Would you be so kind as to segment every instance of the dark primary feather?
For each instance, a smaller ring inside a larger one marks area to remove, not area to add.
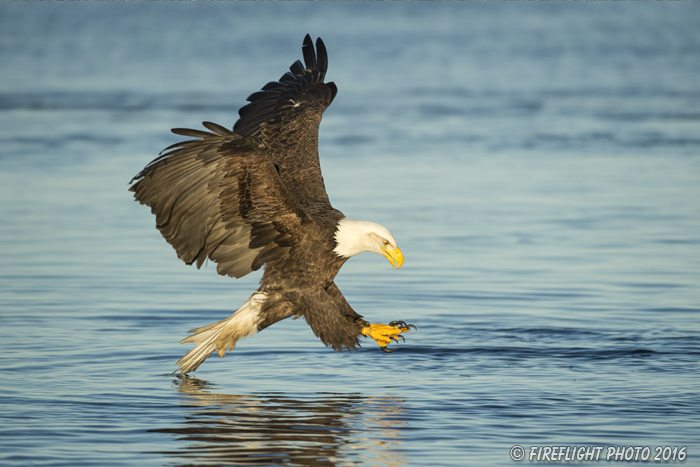
[[[304,40],[302,48],[305,64],[297,60],[290,67],[290,71],[285,73],[278,81],[272,81],[263,86],[261,90],[250,95],[247,99],[250,103],[242,107],[239,111],[240,118],[235,124],[233,130],[238,134],[250,136],[260,136],[263,123],[274,117],[278,118],[297,102],[295,97],[302,95],[312,87],[326,87],[330,92],[329,98],[321,112],[327,108],[337,93],[337,89],[334,83],[323,83],[326,74],[328,63],[326,48],[320,37],[316,42],[318,53],[318,58],[311,37],[307,34]],[[253,111],[261,109],[266,109],[263,113]]]
[[[230,135],[234,134],[233,132],[222,126],[218,124],[206,121],[202,123],[206,128],[215,133],[222,135]]]

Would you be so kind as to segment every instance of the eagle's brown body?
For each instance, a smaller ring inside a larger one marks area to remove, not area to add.
[[[340,351],[356,349],[363,334],[373,337],[370,324],[351,308],[333,281],[343,264],[353,254],[349,233],[370,224],[379,228],[367,231],[384,245],[381,252],[393,262],[400,253],[390,233],[376,224],[350,221],[330,204],[322,178],[318,154],[318,130],[322,115],[337,93],[334,83],[323,83],[327,66],[326,50],[321,40],[317,40],[318,56],[307,34],[303,48],[305,66],[297,61],[279,81],[270,83],[249,97],[250,103],[240,110],[240,118],[232,131],[213,123],[203,123],[210,131],[174,129],[173,133],[196,138],[174,145],[137,175],[131,190],[138,201],[149,206],[156,217],[156,226],[184,262],[200,267],[206,259],[217,262],[217,273],[239,278],[266,265],[259,288],[234,315],[220,322],[194,330],[195,334],[182,341],[199,344],[178,362],[182,374],[195,370],[214,350],[222,356],[226,349],[233,349],[237,340],[291,316],[304,316],[314,332],[326,345]],[[360,251],[375,251],[373,247]]]

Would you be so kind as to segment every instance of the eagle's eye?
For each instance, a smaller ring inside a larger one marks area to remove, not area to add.
[[[390,243],[389,242],[388,240],[384,240],[383,245],[386,247],[388,247]]]

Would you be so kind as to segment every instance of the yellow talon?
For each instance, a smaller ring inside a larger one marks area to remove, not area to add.
[[[369,326],[362,329],[362,334],[370,337],[375,340],[383,351],[388,352],[394,352],[390,350],[386,347],[393,341],[398,341],[398,337],[404,338],[399,334],[408,332],[410,327],[416,328],[412,325],[407,325],[402,322],[393,322],[388,325],[380,324],[370,324]]]

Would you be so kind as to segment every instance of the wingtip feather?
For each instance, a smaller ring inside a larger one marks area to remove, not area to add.
[[[320,74],[320,79],[323,80],[328,67],[328,62],[327,51],[324,43],[320,37],[316,40],[317,58],[317,68]]]
[[[303,58],[304,56],[305,67],[306,71],[312,71],[316,69],[316,54],[314,49],[313,42],[309,34],[308,33],[305,37],[302,48]]]

